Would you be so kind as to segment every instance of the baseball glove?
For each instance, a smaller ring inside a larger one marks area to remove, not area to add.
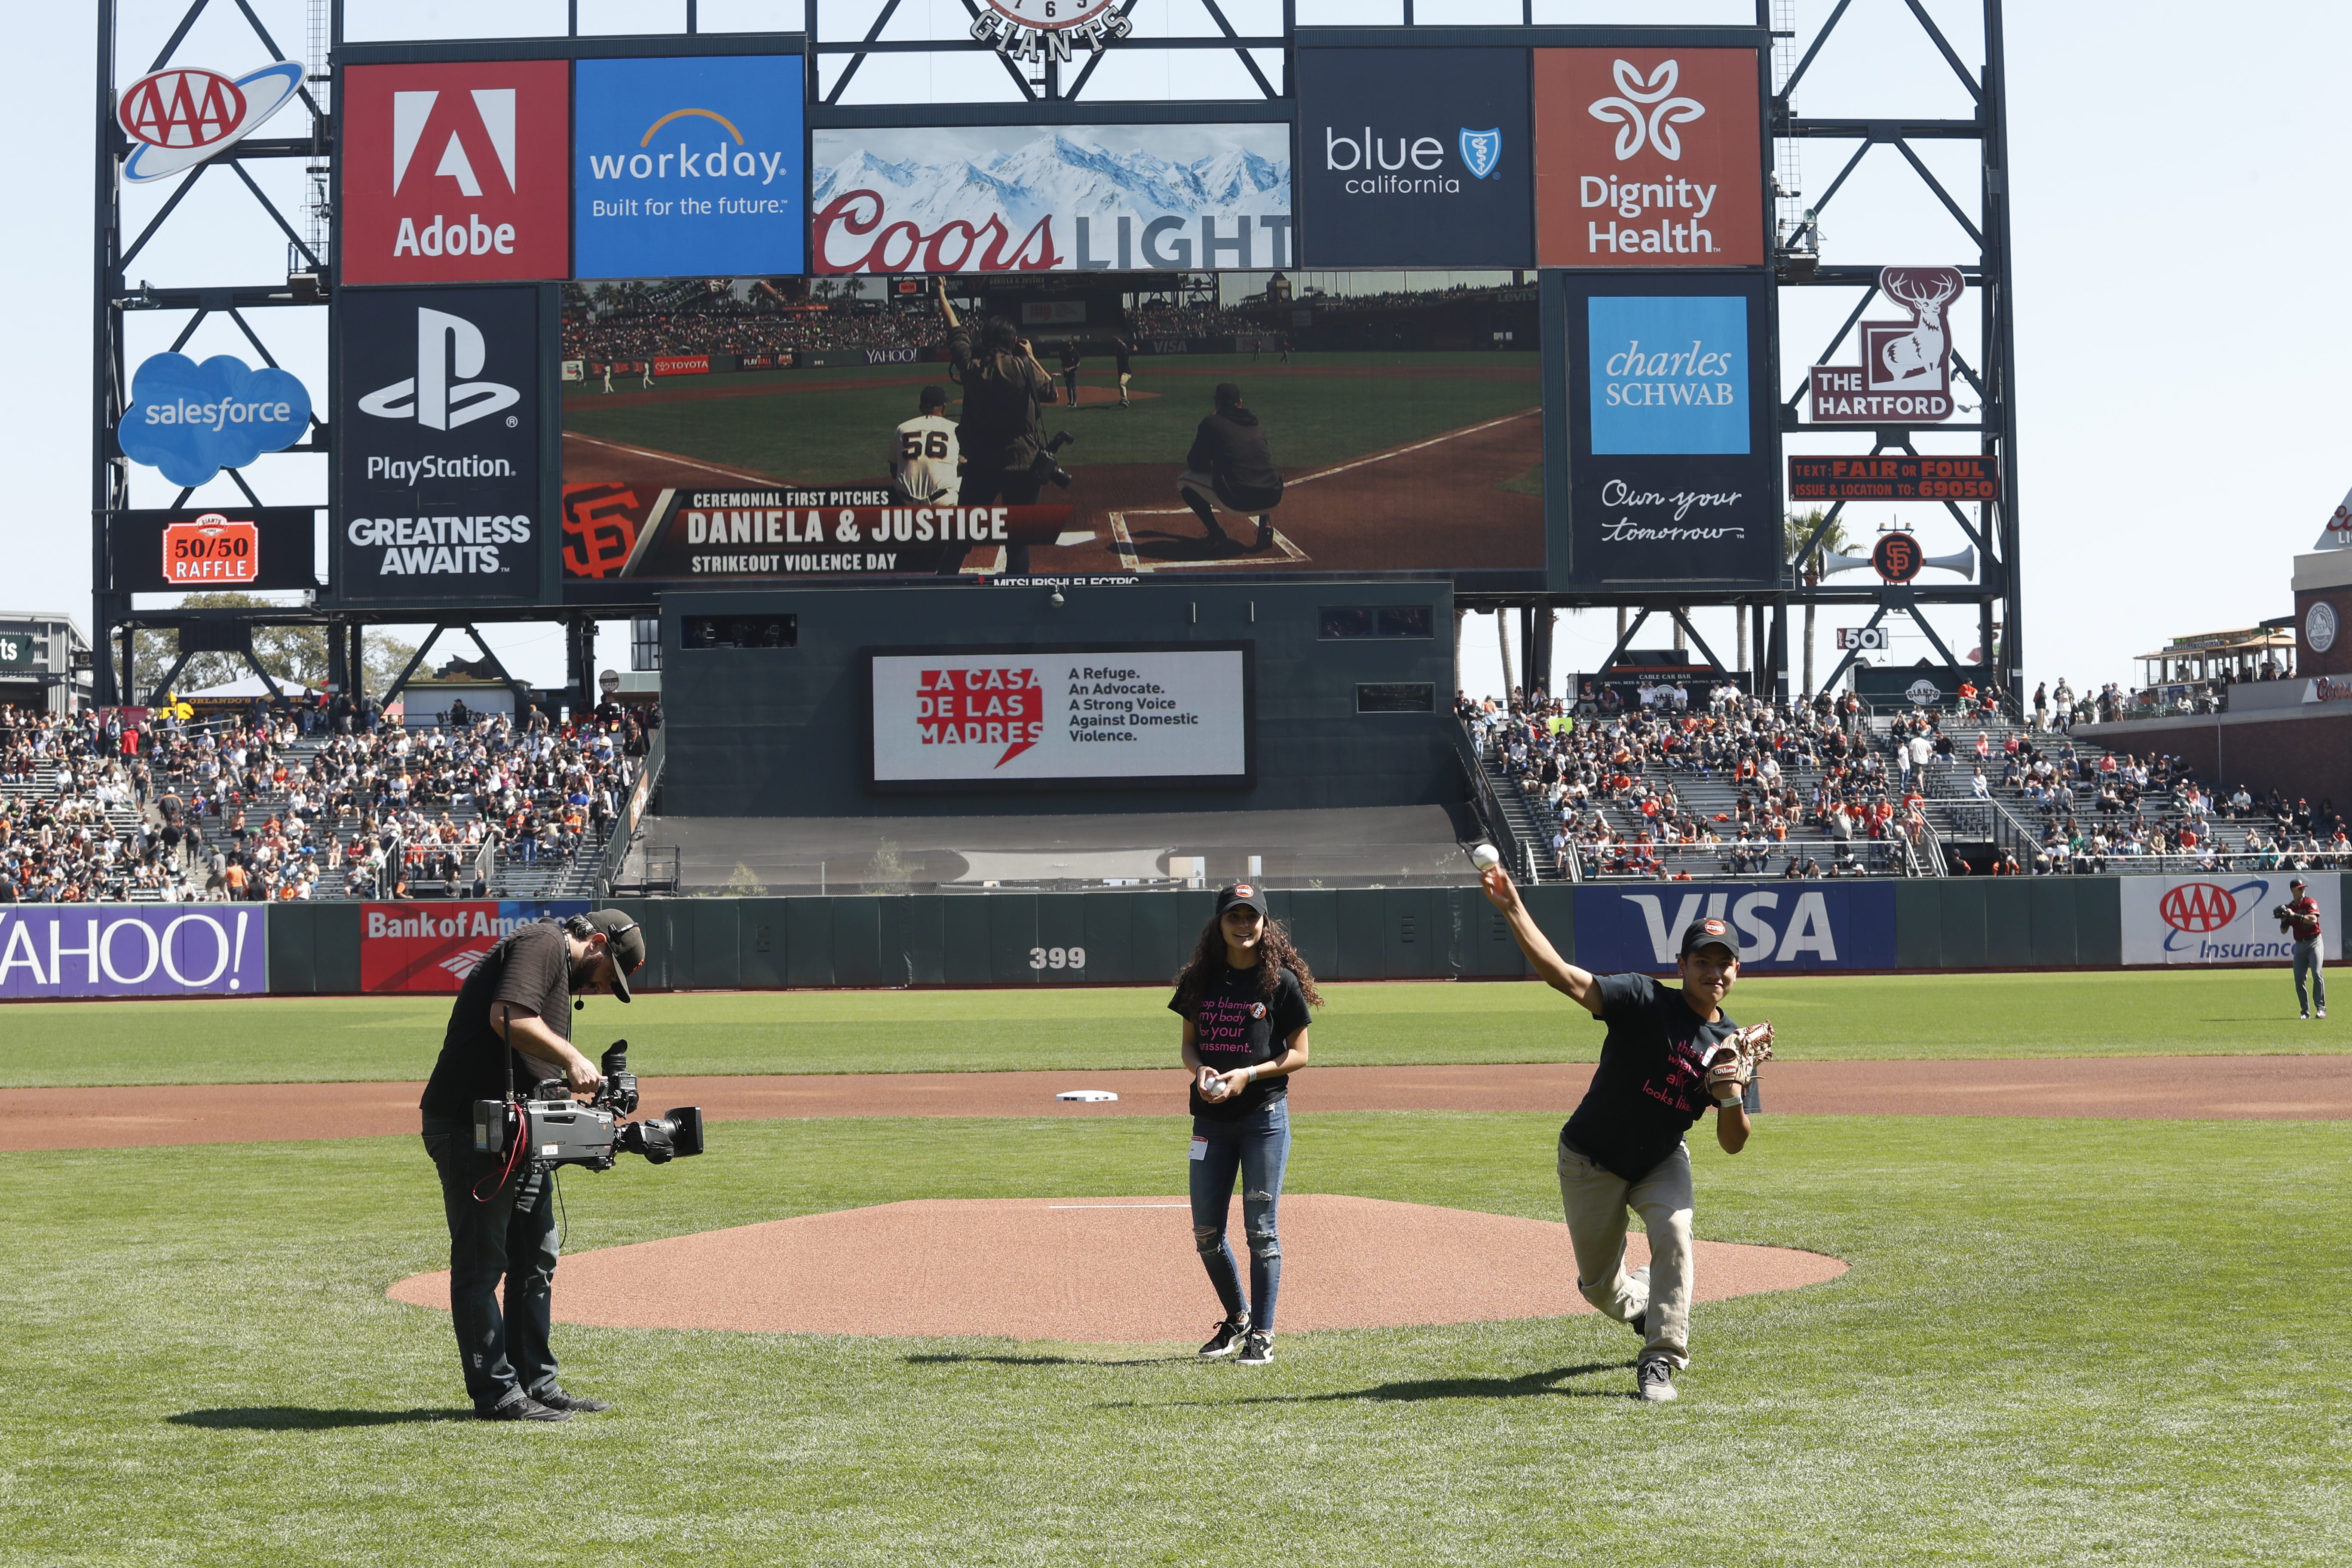
[[[1703,1058],[1708,1093],[1720,1105],[1741,1098],[1761,1063],[1772,1058],[1773,1027],[1768,1020],[1742,1029],[1709,1047]]]

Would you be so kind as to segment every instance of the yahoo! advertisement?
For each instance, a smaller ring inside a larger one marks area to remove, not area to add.
[[[0,997],[10,1000],[215,994],[263,994],[266,991],[265,908],[235,906],[18,905],[0,908]]]
[[[1575,963],[1596,973],[1640,972],[1666,974],[1676,970],[1681,934],[1689,924],[1703,918],[1726,919],[1738,934],[1743,973],[1790,970],[1893,970],[1896,963],[1894,884],[1885,881],[1777,881],[1769,883],[1658,884],[1580,886],[1575,895]]]

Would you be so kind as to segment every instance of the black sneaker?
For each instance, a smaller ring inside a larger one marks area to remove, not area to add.
[[[491,1408],[478,1410],[478,1418],[493,1421],[562,1422],[571,1419],[571,1412],[543,1404],[520,1389],[510,1391]]]
[[[1252,1330],[1245,1336],[1244,1346],[1237,1364],[1253,1366],[1269,1364],[1273,1358],[1269,1333]]]
[[[1654,1403],[1672,1402],[1678,1396],[1674,1383],[1674,1366],[1662,1356],[1642,1359],[1637,1367],[1637,1396],[1643,1401]]]
[[[540,1404],[554,1411],[584,1414],[601,1413],[611,1409],[608,1402],[572,1395],[559,1387],[551,1388],[530,1396]]]
[[[1200,1348],[1198,1354],[1204,1358],[1220,1358],[1233,1353],[1241,1349],[1249,1327],[1245,1319],[1238,1321],[1221,1321],[1210,1340]]]

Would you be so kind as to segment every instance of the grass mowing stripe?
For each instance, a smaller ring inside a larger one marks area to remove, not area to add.
[[[1744,1019],[1771,1016],[1780,1026],[1780,1054],[1792,1060],[2303,1053],[2335,1054],[2348,1047],[2328,1024],[2294,1021],[2290,979],[2283,970],[1749,978],[1740,982],[1730,1010]],[[1161,987],[962,991],[794,992],[645,994],[626,1008],[601,1000],[575,1017],[575,1033],[592,1047],[626,1035],[636,1070],[662,1075],[1039,1069],[1166,1066],[1174,1060],[1176,1027]],[[13,1008],[7,1070],[21,1086],[417,1079],[429,1073],[449,1011],[446,997],[348,997],[97,1003]],[[1601,1032],[1562,997],[1537,983],[1453,984],[1329,984],[1312,1032],[1317,1062],[1347,1065],[1595,1060]]]
[[[1767,1118],[1745,1155],[1697,1146],[1700,1236],[1833,1250],[1853,1268],[1828,1286],[1698,1307],[1683,1402],[1654,1410],[1628,1400],[1632,1336],[1595,1318],[1282,1336],[1275,1365],[1254,1373],[1149,1348],[558,1329],[569,1382],[621,1403],[615,1415],[534,1431],[435,1418],[459,1402],[446,1319],[384,1301],[385,1282],[442,1260],[436,1190],[415,1140],[2,1155],[13,1224],[0,1237],[0,1309],[10,1324],[15,1397],[0,1407],[0,1562],[58,1563],[544,1563],[551,1545],[584,1563],[1192,1563],[1205,1552],[1340,1564],[1558,1563],[2321,1563],[2352,1548],[2352,1498],[2339,1483],[2351,1349],[2309,1310],[2352,1261],[2336,1183],[2352,1135],[2344,1124],[1927,1121]],[[1183,1167],[1181,1122],[1143,1121],[738,1123],[702,1161],[566,1180],[575,1248],[915,1196],[1102,1196],[1167,1188]],[[1302,1123],[1289,1186],[1549,1217],[1552,1117],[1368,1112]],[[1215,1309],[1204,1280],[1195,1300],[1171,1303],[1171,1333],[1195,1338]]]

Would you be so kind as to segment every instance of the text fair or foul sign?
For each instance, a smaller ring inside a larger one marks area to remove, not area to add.
[[[1812,423],[1869,425],[1943,421],[1956,411],[1950,386],[1951,347],[1947,319],[1948,307],[1959,297],[1966,282],[1958,269],[1944,267],[1891,267],[1881,269],[1879,290],[1910,313],[1907,321],[1875,321],[1858,323],[1863,353],[1859,366],[1814,366],[1810,369],[1809,415]]]
[[[1534,50],[1538,253],[1542,267],[1759,267],[1765,260],[1762,146],[1756,51],[1738,48],[1628,49],[1579,47]]]
[[[955,783],[1042,785],[1098,783],[1228,784],[1246,783],[1251,773],[1249,652],[1242,646],[1193,645],[1181,648],[1064,648],[1026,652],[877,653],[871,657],[872,780],[880,788]]]

